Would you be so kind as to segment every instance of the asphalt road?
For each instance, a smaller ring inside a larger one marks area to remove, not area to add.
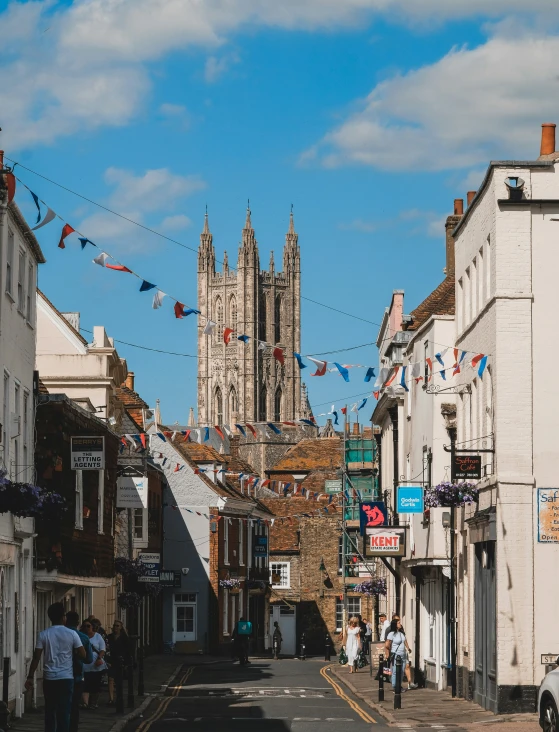
[[[253,659],[249,665],[244,667],[228,662],[195,666],[185,666],[165,696],[153,702],[142,718],[126,729],[130,732],[181,732],[187,729],[193,732],[366,732],[389,729],[383,719],[375,715],[367,705],[357,699],[328,674],[324,661],[273,660]]]

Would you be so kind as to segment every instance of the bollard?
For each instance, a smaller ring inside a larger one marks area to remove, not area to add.
[[[10,657],[4,657],[3,662],[3,692],[2,699],[7,705],[9,700],[9,688],[10,668],[11,664],[10,661]]]
[[[0,732],[6,732],[10,728],[9,723],[10,713],[6,702],[0,701]]]
[[[306,660],[306,650],[305,639],[305,635],[303,632],[301,636],[300,655],[300,660]]]
[[[395,660],[395,680],[394,703],[394,709],[401,709],[402,676],[403,666],[402,657],[396,654]]]
[[[330,661],[331,659],[331,643],[329,634],[328,633],[326,637],[325,652],[325,661]]]
[[[122,657],[117,657],[115,665],[115,680],[116,700],[116,704],[115,708],[116,714],[124,714],[124,693],[123,686],[124,682],[123,678],[124,660]]]
[[[131,659],[129,664],[127,668],[128,692],[127,701],[127,706],[133,709],[134,705],[134,696],[133,673],[133,660]]]
[[[379,684],[378,691],[378,702],[384,701],[384,658],[383,654],[380,654],[379,659],[378,680]]]
[[[138,696],[143,697],[145,692],[144,681],[144,655],[143,646],[141,646],[138,651]]]
[[[274,660],[278,660],[278,641],[277,637],[274,636],[273,641],[273,656]]]

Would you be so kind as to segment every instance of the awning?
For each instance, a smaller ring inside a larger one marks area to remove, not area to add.
[[[34,579],[36,583],[61,584],[65,585],[86,587],[95,588],[105,588],[111,586],[115,578],[105,577],[77,576],[62,573],[57,570],[49,571],[45,569],[40,569],[34,571]]]

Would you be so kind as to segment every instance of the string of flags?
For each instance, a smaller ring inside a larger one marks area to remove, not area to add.
[[[229,517],[217,514],[207,514],[182,505],[170,505],[171,509],[175,511],[183,510],[190,514],[194,514],[212,521],[218,521],[223,520],[230,523],[234,520],[244,523],[250,526],[255,525],[264,525],[273,527],[276,522],[282,524],[286,521],[292,525],[293,519],[310,518],[317,516],[323,516],[329,513],[328,507],[323,507],[306,512],[290,514],[283,516],[276,516],[270,519],[241,517]],[[337,507],[333,504],[329,509],[335,511]]]
[[[270,349],[277,362],[283,366],[287,355],[291,355],[295,359],[300,370],[309,367],[304,358],[312,363],[314,370],[309,376],[322,377],[329,373],[335,373],[346,382],[350,381],[349,369],[366,369],[364,380],[367,384],[375,379],[372,395],[378,398],[379,391],[392,385],[400,386],[409,391],[408,384],[413,382],[430,381],[437,375],[443,381],[447,381],[460,373],[468,366],[478,371],[478,376],[482,379],[487,363],[487,354],[448,348],[436,354],[433,359],[428,358],[402,367],[381,368],[377,376],[374,367],[358,364],[345,364],[318,359],[295,352],[288,354],[284,349],[265,341],[255,339],[259,350]],[[156,310],[162,308],[165,297],[174,302],[173,309],[175,318],[183,319],[191,315],[198,315],[205,323],[202,331],[205,335],[213,337],[218,329],[226,347],[238,340],[247,346],[253,337],[243,333],[237,333],[236,328],[229,325],[219,325],[208,316],[195,308],[185,304],[119,261],[63,219],[21,180],[14,175],[14,194],[16,180],[24,186],[30,194],[37,209],[37,219],[33,231],[40,229],[58,218],[63,224],[58,244],[59,249],[65,249],[69,237],[76,235],[83,251],[89,246],[99,250],[99,254],[92,261],[103,268],[132,275],[140,280],[139,293],[153,292],[152,308]],[[454,350],[454,358],[444,360],[449,350]]]

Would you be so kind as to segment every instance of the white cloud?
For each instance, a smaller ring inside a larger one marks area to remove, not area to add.
[[[408,209],[400,212],[398,217],[400,221],[409,222],[410,229],[410,233],[415,234],[426,234],[430,237],[437,238],[442,238],[445,234],[445,228],[446,216],[437,213],[432,211],[420,209]]]
[[[235,53],[231,53],[220,57],[214,56],[210,56],[206,61],[204,72],[204,78],[209,83],[213,83],[218,80],[221,76],[229,70],[232,65],[240,62],[240,57]]]
[[[114,185],[115,189],[111,195],[111,204],[120,209],[128,209],[137,207],[141,210],[149,211],[172,210],[177,201],[205,188],[205,183],[199,176],[182,176],[174,174],[165,168],[148,170],[143,175],[137,176],[126,170],[111,167],[105,171],[105,181],[110,185]]]
[[[347,223],[341,223],[338,228],[341,230],[350,231],[356,231],[364,233],[371,233],[379,229],[381,225],[381,222],[372,221],[368,221],[359,218]]]
[[[557,0],[512,0],[379,0],[288,0],[279,3],[267,0],[75,0],[69,5],[47,0],[20,3],[12,1],[0,15],[4,55],[1,67],[0,103],[4,146],[13,149],[51,143],[60,137],[103,127],[126,125],[138,113],[149,94],[151,86],[149,63],[174,51],[195,48],[211,53],[205,72],[209,80],[215,79],[236,58],[215,53],[234,34],[244,29],[277,28],[288,30],[334,30],[343,25],[358,27],[378,16],[415,25],[476,16],[497,21],[512,14],[541,15],[549,22],[557,22]],[[332,149],[328,155],[320,151],[322,162],[333,166],[350,159],[365,162],[376,161],[379,141],[386,133],[384,116],[400,118],[408,149],[418,140],[413,123],[407,122],[406,100],[411,100],[405,76],[379,87],[364,109],[364,118],[354,118],[325,141]],[[513,88],[515,78],[526,78],[526,70],[534,69],[535,58],[509,46],[505,60],[496,54],[502,75],[508,77],[505,89]],[[390,91],[399,87],[405,92],[400,110]],[[463,76],[454,77],[455,91],[466,81],[466,93],[472,89]],[[460,71],[468,72],[468,65],[454,60]],[[548,89],[544,97],[548,104],[555,94]],[[388,143],[396,142],[396,136],[389,133]],[[491,76],[495,69],[490,65],[485,68]],[[428,125],[428,121],[420,118],[417,125]],[[535,92],[530,98],[544,101]],[[538,94],[544,84],[538,83]],[[440,91],[448,91],[443,83]]]
[[[499,157],[536,157],[539,153],[539,123],[555,119],[559,110],[557,103],[559,52],[559,37],[496,37],[474,49],[456,48],[438,62],[379,83],[362,103],[361,108],[301,157],[304,163],[319,159],[324,166],[331,167],[348,164],[364,164],[387,170],[438,170],[468,167]]]
[[[192,222],[190,218],[182,214],[165,217],[160,225],[162,230],[167,231],[175,231],[182,230],[191,226]]]

